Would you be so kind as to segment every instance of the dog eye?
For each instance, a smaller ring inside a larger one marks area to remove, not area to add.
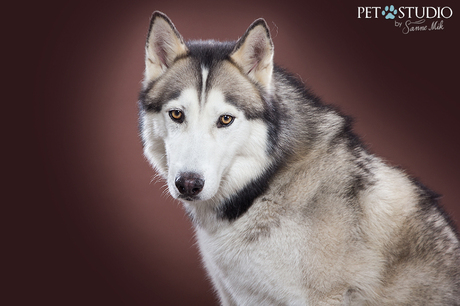
[[[234,117],[229,115],[221,115],[218,122],[218,127],[224,127],[228,126],[232,124],[234,120]]]
[[[172,120],[178,123],[182,123],[184,120],[184,115],[182,111],[178,110],[171,110],[170,112],[169,110],[169,115]]]

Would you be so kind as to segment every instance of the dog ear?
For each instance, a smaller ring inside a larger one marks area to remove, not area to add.
[[[150,81],[155,80],[163,74],[173,63],[175,59],[179,56],[186,54],[188,50],[184,43],[183,39],[176,29],[174,25],[166,15],[158,11],[157,11],[152,14],[146,45],[145,64],[145,81]]]
[[[270,88],[273,70],[273,64],[274,48],[268,27],[264,19],[258,19],[251,25],[243,36],[238,41],[230,57],[250,78],[264,86],[267,90]]]

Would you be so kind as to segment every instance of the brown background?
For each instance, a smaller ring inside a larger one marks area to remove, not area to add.
[[[106,1],[95,2],[86,0],[77,2],[35,2],[5,9],[2,23],[4,75],[8,78],[3,90],[7,93],[2,114],[5,191],[2,217],[6,274],[9,305],[41,304],[54,305],[217,305],[211,287],[201,267],[191,225],[179,204],[168,197],[162,183],[154,183],[154,174],[143,157],[137,129],[137,97],[143,70],[143,49],[150,16],[154,10],[161,10],[169,16],[186,39],[237,39],[254,19],[264,17],[272,29],[276,62],[296,73],[326,102],[336,105],[356,119],[356,129],[372,151],[388,160],[391,164],[402,167],[443,196],[442,204],[456,222],[460,222],[460,176],[458,120],[460,113],[458,93],[459,50],[458,5],[452,2],[417,1],[416,5],[451,6],[455,15],[444,23],[444,31],[403,35],[390,19],[357,19],[358,1],[276,1],[226,1]],[[377,7],[392,3],[375,1]],[[411,4],[399,1],[395,6]]]

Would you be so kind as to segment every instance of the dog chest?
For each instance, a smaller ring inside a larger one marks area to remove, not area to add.
[[[272,230],[269,237],[262,237],[256,241],[248,241],[247,236],[242,230],[231,227],[211,235],[203,231],[197,230],[197,237],[204,264],[214,283],[218,282],[224,286],[225,290],[229,291],[234,298],[246,302],[238,304],[246,304],[249,299],[253,303],[263,302],[267,303],[270,297],[280,304],[287,303],[291,305],[306,305],[304,269],[302,266],[302,257],[299,241],[294,237],[281,237],[277,230]]]

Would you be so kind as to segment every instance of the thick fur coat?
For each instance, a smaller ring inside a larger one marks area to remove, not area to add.
[[[156,12],[152,17],[146,45],[145,74],[140,100],[140,122],[145,154],[151,164],[166,181],[171,195],[181,201],[194,224],[203,261],[223,305],[460,305],[460,258],[459,239],[448,218],[437,203],[437,196],[401,170],[390,166],[367,150],[352,130],[351,120],[332,107],[325,105],[305,88],[302,82],[273,63],[274,48],[267,25],[263,19],[256,20],[237,42],[197,41],[185,42],[172,23],[164,14]]]

